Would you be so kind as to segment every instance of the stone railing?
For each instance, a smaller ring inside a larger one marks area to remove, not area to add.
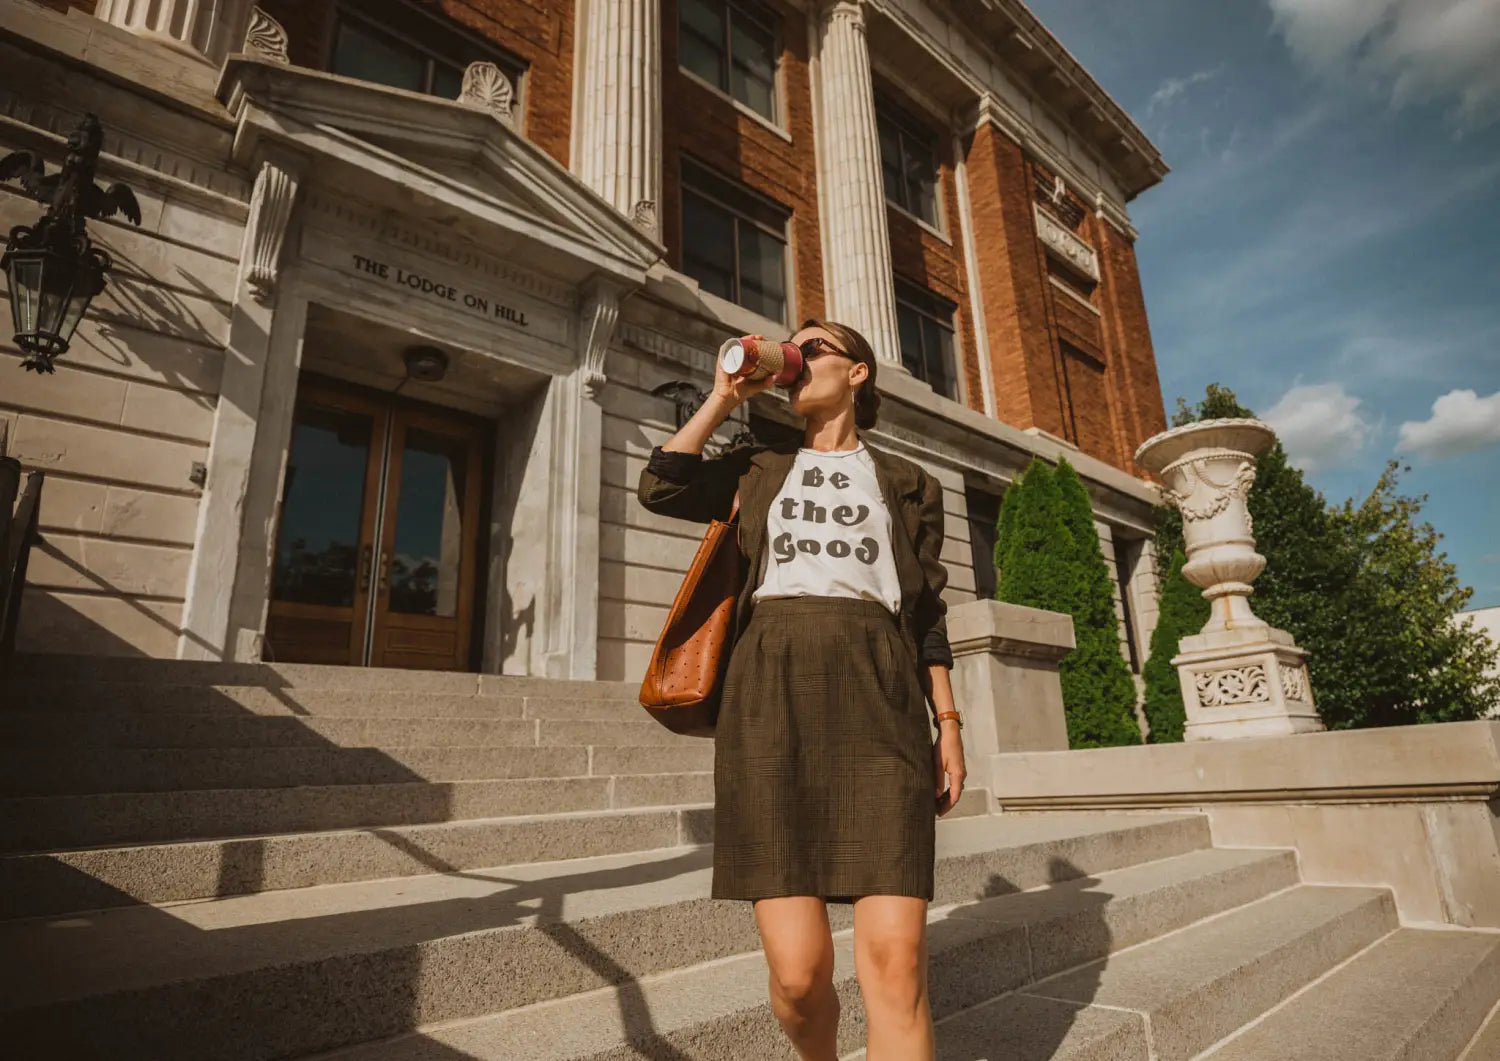
[[[1072,232],[1039,205],[1033,204],[1036,225],[1038,236],[1045,247],[1067,265],[1095,282],[1099,280],[1100,275],[1097,254],[1089,244]]]

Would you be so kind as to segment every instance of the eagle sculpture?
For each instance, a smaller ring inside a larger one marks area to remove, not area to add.
[[[68,138],[66,157],[61,171],[47,175],[41,157],[29,151],[18,151],[0,158],[0,182],[17,181],[28,195],[48,207],[47,216],[70,221],[79,229],[85,219],[106,219],[119,215],[135,225],[141,223],[141,210],[134,193],[125,184],[115,183],[103,187],[93,181],[102,142],[102,127],[94,114],[87,114]]]

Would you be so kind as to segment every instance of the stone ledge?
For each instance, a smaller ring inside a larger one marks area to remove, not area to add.
[[[982,652],[1029,659],[1059,661],[1076,647],[1071,616],[992,600],[981,600],[950,609],[947,623],[948,639],[956,657]]]
[[[1045,812],[1100,808],[1196,810],[1208,816],[1217,846],[1295,847],[1303,880],[1308,883],[1390,887],[1405,923],[1500,928],[1500,722],[1471,722],[1093,750],[1001,753],[985,757],[985,776],[999,811]]]
[[[1500,722],[1481,721],[1222,741],[1210,741],[1063,752],[1025,752],[996,755],[992,770],[997,801],[1005,808],[1127,806],[1155,807],[1227,802],[1331,802],[1413,800],[1488,799],[1500,791]]]

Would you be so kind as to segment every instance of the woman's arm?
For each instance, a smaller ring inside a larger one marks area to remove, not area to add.
[[[936,478],[924,472],[915,549],[924,577],[924,586],[914,604],[913,621],[919,659],[923,666],[931,665],[952,666],[953,658],[946,632],[946,604],[941,596],[948,580],[948,572],[940,557],[944,535],[943,490]]]
[[[774,383],[773,376],[757,381],[728,376],[716,362],[716,378],[713,392],[686,423],[666,443],[654,449],[638,481],[637,496],[643,507],[659,514],[704,523],[728,518],[740,475],[745,472],[747,452],[705,460],[701,454],[705,444],[739,405]]]

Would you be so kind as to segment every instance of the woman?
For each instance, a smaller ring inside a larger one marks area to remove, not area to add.
[[[704,461],[701,448],[734,408],[773,383],[730,377],[719,368],[712,396],[666,444],[655,449],[637,487],[640,503],[653,512],[702,522],[729,517],[736,492],[740,499],[739,543],[748,562],[716,729],[713,898],[751,900],[768,964],[772,1008],[803,1061],[835,1061],[839,1005],[832,981],[834,955],[826,902],[853,903],[856,972],[867,1012],[869,1061],[918,1061],[935,1057],[927,990],[926,912],[933,893],[935,818],[950,810],[962,792],[965,771],[959,719],[953,703],[942,591],[948,578],[939,557],[943,535],[942,487],[918,465],[865,444],[858,434],[877,422],[876,361],[865,339],[847,326],[810,320],[791,340],[802,348],[806,367],[791,391],[791,408],[806,420],[803,447],[752,448]],[[927,714],[929,699],[938,721],[936,742]]]

